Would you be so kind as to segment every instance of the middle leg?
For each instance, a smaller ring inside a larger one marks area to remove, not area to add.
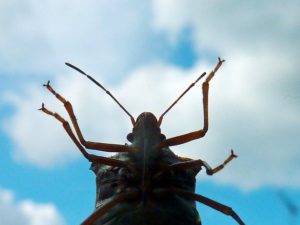
[[[210,165],[204,161],[199,159],[197,160],[190,160],[182,162],[180,162],[169,165],[161,171],[156,174],[153,175],[153,179],[155,180],[159,180],[166,172],[171,170],[173,171],[177,171],[190,169],[197,168],[201,169],[202,166],[204,166],[208,175],[213,175],[213,174],[218,172],[224,168],[231,160],[237,157],[239,157],[233,152],[235,151],[231,150],[231,153],[223,163],[216,167],[212,169]]]

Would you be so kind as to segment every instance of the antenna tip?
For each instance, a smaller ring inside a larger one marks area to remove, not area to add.
[[[196,83],[203,77],[206,75],[206,72],[203,72],[197,79],[195,82]]]
[[[87,74],[83,71],[77,67],[71,64],[72,63],[65,62],[65,66],[66,65],[70,67],[80,73],[87,76]]]

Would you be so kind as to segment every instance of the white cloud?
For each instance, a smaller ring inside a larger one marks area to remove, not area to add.
[[[45,95],[44,91],[39,85],[33,89],[30,93],[27,93],[25,99],[24,96],[18,96],[8,95],[6,99],[16,106],[16,113],[12,120],[5,121],[4,125],[5,129],[13,138],[15,146],[13,157],[18,161],[25,162],[23,161],[31,162],[43,167],[47,167],[51,164],[55,163],[60,164],[74,158],[74,152],[68,146],[68,141],[65,141],[63,133],[59,127],[54,124],[53,129],[47,129],[51,122],[46,118],[37,110],[41,105],[42,100]],[[58,145],[64,150],[62,151],[56,150],[57,143],[61,143]],[[50,137],[55,136],[57,135],[58,139],[51,140]]]
[[[111,2],[90,0],[84,2],[76,0],[71,3],[68,1],[49,0],[41,2],[36,0],[26,0],[21,2],[12,0],[14,1],[0,1],[0,63],[2,71],[10,75],[25,75],[29,76],[46,74],[48,76],[64,69],[63,62],[69,60],[80,65],[85,66],[92,71],[101,71],[105,76],[114,77],[120,76],[127,69],[137,62],[145,57],[146,46],[151,47],[145,44],[149,36],[149,31],[144,28],[145,24],[149,23],[148,18],[147,3],[140,1],[109,1]]]
[[[299,2],[295,0],[283,1],[239,1],[233,0],[227,1],[219,0],[215,1],[195,0],[177,0],[173,1],[169,0],[153,0],[153,10],[154,14],[153,21],[154,26],[158,29],[164,31],[174,40],[179,33],[186,27],[191,27],[194,35],[194,43],[198,48],[200,54],[205,50],[214,51],[221,54],[230,55],[233,53],[243,53],[259,54],[264,51],[275,50],[277,55],[273,56],[279,57],[283,54],[299,53],[299,49],[294,49],[294,44],[299,45],[299,15],[298,10],[299,6]]]
[[[63,225],[65,224],[64,220],[55,207],[55,206],[49,203],[37,203],[31,200],[26,200],[16,201],[13,192],[9,190],[4,189],[0,189],[0,216],[2,225],[59,225]]]

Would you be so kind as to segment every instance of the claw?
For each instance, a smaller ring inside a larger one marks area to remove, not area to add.
[[[37,110],[41,110],[45,109],[44,104],[45,103],[42,103],[42,107]]]
[[[225,62],[225,60],[221,60],[221,58],[219,56],[218,59],[219,63],[221,63]]]
[[[231,156],[234,156],[232,157],[237,158],[239,156],[235,154],[233,149],[231,149]]]
[[[50,80],[48,80],[46,84],[43,84],[44,87],[48,87],[50,84]]]

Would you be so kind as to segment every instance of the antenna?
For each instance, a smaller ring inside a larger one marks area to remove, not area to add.
[[[121,107],[130,118],[133,125],[135,124],[135,120],[134,118],[122,105],[106,88],[92,77],[77,67],[67,62],[65,64],[75,70],[84,75],[89,79],[103,90]]]
[[[202,77],[206,75],[206,72],[202,73],[196,80],[196,81],[191,84],[190,85],[182,94],[178,97],[166,111],[159,117],[158,124],[160,126],[164,116],[181,98],[194,86],[195,86],[195,85]]]

